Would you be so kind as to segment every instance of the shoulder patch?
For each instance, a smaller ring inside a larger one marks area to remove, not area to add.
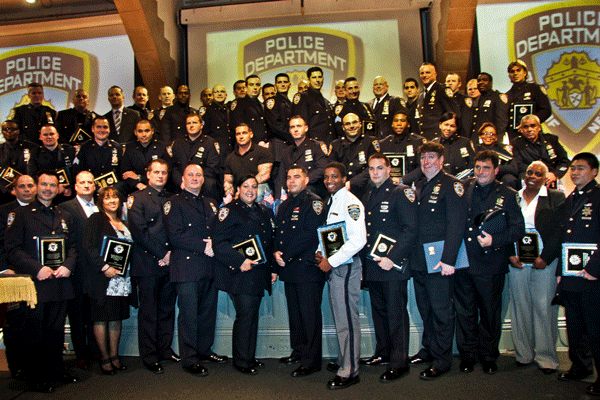
[[[313,210],[314,210],[317,215],[320,215],[323,210],[323,202],[319,200],[314,200],[312,203]]]
[[[218,217],[219,221],[222,221],[226,219],[229,213],[229,209],[225,207],[224,207],[219,210]]]
[[[269,98],[271,99],[268,99],[266,103],[266,107],[269,109],[273,109],[273,108],[275,104],[275,100],[273,98]]]
[[[380,152],[380,145],[378,140],[375,140],[372,142],[373,146],[377,152]]]
[[[134,202],[134,198],[133,196],[129,196],[126,203],[128,209],[132,209],[131,208]]]
[[[171,209],[171,203],[172,202],[168,201],[164,204],[163,208],[164,214],[167,215],[168,215]]]
[[[460,182],[454,182],[454,184],[453,186],[455,191],[458,196],[462,197],[464,193],[464,185]]]
[[[465,99],[465,104],[470,108],[472,107],[473,103],[473,102],[472,98],[468,97],[466,98]]]
[[[220,153],[220,147],[219,143],[215,141],[214,144],[216,150],[219,155]]]
[[[506,94],[500,94],[500,96],[499,96],[502,102],[504,102],[506,105],[508,102],[508,98]]]
[[[322,144],[321,142],[320,147],[322,151],[325,155],[329,155],[329,150],[327,146],[327,144],[323,143]]]
[[[7,227],[10,227],[14,221],[15,215],[15,214],[16,213],[12,212],[8,214],[7,219]]]
[[[199,111],[199,115],[202,116],[206,113],[206,107],[202,106],[204,107],[200,107]]]
[[[354,220],[356,221],[359,219],[360,215],[360,208],[358,204],[352,204],[347,207],[348,209],[349,216]]]
[[[545,86],[541,85],[539,85],[540,91],[545,95],[547,95],[547,92]]]
[[[401,102],[402,107],[406,108],[406,101],[404,99],[400,99],[400,104]]]
[[[340,105],[335,106],[334,113],[337,115],[339,115],[343,108],[343,105],[340,104]]]
[[[301,98],[301,96],[298,92],[297,94],[295,94],[293,98],[293,102],[294,104],[298,104]]]
[[[414,202],[416,197],[415,194],[414,190],[411,188],[405,188],[404,191],[404,193],[407,198],[410,202]]]
[[[446,88],[445,91],[445,93],[449,98],[453,98],[454,94],[450,88]]]
[[[234,100],[231,102],[230,109],[232,111],[236,108],[237,104],[237,100]]]
[[[209,202],[210,205],[214,214],[217,214],[218,211],[217,208],[213,202]]]
[[[172,147],[173,146],[167,146],[166,148],[167,152],[171,158],[173,156]]]

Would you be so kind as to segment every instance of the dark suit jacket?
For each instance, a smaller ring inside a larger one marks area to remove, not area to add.
[[[72,232],[76,235],[76,241],[77,251],[79,255],[76,265],[77,265],[76,271],[71,276],[75,284],[85,285],[87,281],[85,276],[86,274],[86,260],[83,256],[83,229],[88,219],[84,210],[76,197],[60,204],[59,207],[67,211],[73,218]]]
[[[112,113],[112,109],[104,115],[108,120],[110,127],[110,134],[109,139],[110,139],[122,144],[135,140],[135,135],[134,133],[136,124],[141,120],[141,118],[138,112],[130,108],[124,107],[122,112],[121,121],[121,128],[120,133],[116,131]]]
[[[564,193],[553,189],[548,189],[548,196],[539,197],[535,213],[535,226],[541,236],[544,247],[540,256],[548,265],[556,258],[561,256],[561,221],[563,217],[565,209],[565,197]]]
[[[10,267],[7,260],[7,256],[4,249],[4,234],[7,227],[7,220],[10,213],[15,211],[20,205],[17,200],[14,200],[9,203],[0,206],[0,271],[1,271]]]

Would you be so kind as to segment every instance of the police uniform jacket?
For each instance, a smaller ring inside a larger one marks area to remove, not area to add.
[[[208,136],[212,137],[219,146],[219,151],[222,156],[225,157],[233,151],[235,140],[229,127],[229,109],[225,104],[214,101],[208,107],[201,107],[199,111],[202,116],[205,123],[203,130]],[[204,114],[202,114],[202,109],[205,109]]]
[[[459,249],[463,240],[467,217],[467,206],[464,196],[464,185],[453,176],[448,174],[442,170],[428,182],[424,175],[416,184],[416,192],[418,204],[419,225],[418,230],[417,249],[413,252],[415,262],[410,264],[412,270],[426,271],[425,254],[423,244],[440,241],[444,241],[444,245],[441,262],[453,266],[455,265]]]
[[[444,138],[440,135],[431,141],[442,144],[444,147],[444,170],[453,175],[456,175],[466,170],[473,168],[474,162],[473,160],[475,155],[470,139],[455,134],[449,138]]]
[[[16,199],[0,206],[0,271],[2,271],[9,268],[7,257],[4,244],[4,235],[7,228],[8,219],[8,215],[15,210],[21,206],[19,202]],[[10,218],[14,221],[14,216]]]
[[[164,210],[164,220],[169,242],[173,248],[170,258],[170,282],[195,282],[204,279],[214,279],[214,259],[204,254],[206,243],[203,239],[211,238],[216,220],[218,202],[202,195],[197,196],[188,191],[184,190],[165,203]]]
[[[439,135],[438,131],[439,125],[439,120],[442,115],[447,112],[459,112],[456,106],[451,89],[444,86],[436,82],[434,82],[429,90],[423,90],[417,98],[419,104],[417,111],[419,115],[419,133],[424,136],[428,141]]]
[[[594,244],[600,247],[600,185],[594,180],[589,183],[579,192],[576,188],[567,198],[565,204],[565,209],[562,232],[563,232],[562,243],[583,243]],[[592,281],[579,277],[564,276],[561,281],[562,285],[562,290],[579,292],[598,287],[600,281]],[[600,252],[596,250],[584,268],[591,275],[600,279]],[[557,274],[561,274],[562,270],[562,263],[560,262],[557,270]]]
[[[90,171],[96,178],[110,172],[115,172],[118,180],[121,180],[120,167],[123,152],[121,144],[110,139],[102,145],[98,144],[95,139],[91,139],[82,144],[74,162],[74,177],[81,171]]]
[[[170,164],[171,162],[171,157],[167,151],[167,147],[163,142],[153,139],[145,148],[138,140],[130,142],[125,146],[125,150],[121,160],[121,172],[132,171],[138,175],[139,179],[128,178],[126,181],[130,188],[135,188],[138,183],[142,183],[148,186],[148,181],[146,171],[147,167],[151,160],[161,159]]]
[[[109,121],[110,132],[109,139],[122,144],[129,142],[135,139],[135,129],[136,125],[141,119],[139,113],[131,108],[123,107],[121,117],[120,132],[116,132],[116,127],[114,123],[113,111],[111,110],[103,116]]]
[[[43,266],[38,260],[37,237],[60,235],[65,235],[65,262],[61,265],[74,272],[77,256],[75,238],[71,230],[72,218],[69,213],[53,205],[46,207],[36,199],[31,204],[15,209],[14,214],[9,214],[4,243],[8,261],[16,273],[31,275],[36,287],[38,302],[62,301],[74,298],[74,292],[70,278],[51,278],[41,281],[37,281],[37,274]]]
[[[74,159],[75,159],[75,148],[68,145],[59,143],[53,151],[44,146],[40,146],[32,149],[30,158],[27,167],[27,174],[33,177],[40,170],[46,169],[58,171],[64,169],[68,178],[70,183],[74,184],[74,176],[72,172]]]
[[[494,123],[499,138],[503,137],[506,131],[508,122],[508,100],[506,95],[494,90],[488,90],[475,99],[468,97],[465,98],[461,106],[462,136],[474,140],[478,140],[478,131],[484,123],[489,122]]]
[[[292,114],[292,103],[288,98],[286,93],[277,93],[276,96],[264,102],[265,105],[264,112],[267,125],[270,132],[271,136],[278,138],[287,143],[293,143],[293,139],[289,131],[289,121]]]
[[[545,89],[542,85],[528,82],[521,82],[519,83],[514,83],[510,90],[506,94],[508,98],[508,125],[507,130],[511,139],[519,136],[519,131],[513,128],[520,125],[520,120],[514,121],[515,111],[517,111],[517,117],[522,114],[518,107],[523,105],[527,106],[527,114],[533,114],[539,117],[541,124],[552,115],[552,108]]]
[[[30,142],[19,139],[15,144],[7,142],[0,144],[0,170],[4,170],[5,168],[10,167],[22,174],[27,174],[27,163],[29,160],[31,155],[32,149],[39,146]]]
[[[293,165],[304,166],[308,171],[309,185],[322,184],[325,168],[328,163],[329,148],[326,144],[307,137],[300,145],[292,144],[286,147],[282,156],[283,174],[286,174],[287,170]]]
[[[302,116],[309,126],[309,134],[311,138],[330,144],[333,140],[337,138],[334,122],[335,117],[329,101],[324,98],[320,91],[309,87],[307,91],[302,93],[298,93],[294,95],[292,109],[292,115],[298,115]]]
[[[59,111],[56,117],[56,127],[59,133],[59,142],[64,143],[68,143],[74,133],[78,132],[80,129],[87,133],[91,139],[93,138],[92,127],[93,120],[96,116],[95,113],[87,109],[82,112],[80,112],[74,108]]]
[[[389,135],[394,133],[392,127],[391,127],[393,115],[406,107],[401,104],[401,99],[397,97],[389,95],[387,92],[376,104],[375,109],[373,106],[375,99],[369,100],[368,105],[372,109],[374,118],[377,120],[377,133],[376,137],[379,139],[387,137]]]
[[[379,142],[372,136],[361,134],[353,143],[345,136],[335,140],[331,145],[330,161],[336,161],[344,164],[347,170],[347,178],[350,182],[352,188],[357,187],[366,187],[369,180],[368,169],[368,160],[371,155],[380,151]]]
[[[172,178],[178,188],[180,187],[184,170],[190,164],[196,164],[202,167],[205,178],[214,179],[216,180],[219,176],[221,167],[221,159],[216,145],[214,139],[205,134],[201,133],[200,136],[193,141],[187,135],[174,141],[172,148],[172,161],[173,167]]]
[[[160,267],[157,262],[165,257],[170,248],[167,235],[163,221],[163,206],[172,195],[164,190],[160,192],[150,186],[143,190],[139,190],[128,197],[127,202],[129,227],[135,244],[133,248],[130,275],[134,277],[162,276],[169,273],[168,267]]]
[[[37,144],[41,143],[39,139],[40,131],[43,124],[55,124],[57,114],[55,110],[45,105],[37,107],[31,104],[26,104],[13,109],[14,116],[11,119],[17,123],[20,129],[20,134],[22,138]]]
[[[476,143],[479,141],[474,139],[473,146],[475,154],[481,151],[486,150],[490,150],[494,152],[498,155],[499,159],[499,172],[497,178],[500,178],[505,175],[509,174],[518,177],[518,167],[516,161],[513,156],[512,151],[512,145],[504,145],[498,142],[491,146],[487,146],[482,143]]]
[[[134,110],[138,112],[140,116],[140,118],[144,120],[150,120],[149,116],[151,112],[152,114],[152,110],[148,108],[143,108],[137,105],[138,104],[133,104],[133,105],[126,107],[126,108]]]
[[[269,142],[270,138],[268,134],[266,122],[264,115],[263,105],[258,98],[251,98],[248,94],[246,97],[235,99],[230,106],[230,128],[235,135],[235,128],[241,123],[247,123],[253,132],[253,142],[258,143],[261,141]]]
[[[179,138],[187,135],[186,122],[187,115],[191,113],[198,113],[198,111],[187,104],[182,104],[177,101],[175,101],[172,106],[168,107],[165,112],[164,115],[160,121],[160,137],[159,139],[168,144]]]
[[[153,111],[152,116],[150,119],[150,122],[154,130],[155,138],[160,138],[160,140],[163,140],[160,131],[160,123],[168,107],[162,107],[162,104],[161,107]]]
[[[217,262],[215,281],[217,288],[232,294],[264,295],[265,290],[271,291],[273,220],[273,214],[271,209],[257,203],[248,206],[238,199],[222,207],[219,212],[213,239],[213,248]],[[246,258],[232,247],[253,237],[258,234],[266,258],[266,262],[252,266],[251,270],[243,272],[239,269]]]
[[[390,271],[385,271],[373,260],[369,256],[380,233],[397,241],[386,256],[398,266],[408,259],[414,248],[417,235],[418,222],[416,196],[414,190],[408,187],[400,187],[393,184],[392,180],[388,178],[379,188],[375,188],[364,196],[363,200],[366,214],[365,218],[367,231],[367,243],[363,251],[363,280],[368,281],[385,281],[406,280],[410,278],[410,272],[407,266],[402,273],[393,267]]]
[[[504,274],[508,272],[508,257],[514,253],[514,243],[522,238],[525,233],[524,219],[517,201],[517,192],[503,185],[497,180],[483,187],[478,184],[475,178],[471,178],[465,184],[468,213],[467,224],[464,237],[469,263],[469,274]],[[474,224],[478,215],[489,210],[498,210],[505,209],[508,217],[507,230],[497,233],[492,233],[492,243],[490,247],[482,248],[476,238],[481,235],[479,228]],[[483,249],[488,249],[486,254]]]
[[[408,113],[407,117],[410,125],[409,129],[411,133],[420,134],[419,113],[419,109],[418,98],[416,98],[411,102],[406,100],[400,99],[400,104],[406,109]]]
[[[285,266],[280,268],[280,280],[290,283],[315,282],[325,281],[326,275],[317,266],[315,256],[319,243],[317,233],[317,228],[325,223],[325,215],[323,203],[320,197],[306,189],[294,197],[289,196],[279,207],[276,219],[275,238],[273,252],[281,251]]]
[[[358,115],[363,125],[363,133],[373,136],[377,136],[378,132],[373,112],[369,104],[361,102],[357,99],[346,99],[345,103],[336,105],[334,109],[335,119],[335,126],[337,137],[344,137],[345,133],[343,129],[343,119],[347,114],[352,113]]]
[[[411,133],[404,133],[401,135],[397,135],[394,132],[383,139],[379,140],[380,152],[384,154],[399,154],[405,156],[404,163],[404,173],[403,181],[404,183],[416,181],[421,176],[420,167],[420,161],[418,155],[418,149],[422,144],[426,143],[426,139],[420,135]]]
[[[554,175],[559,179],[565,175],[568,169],[570,162],[566,151],[556,135],[544,133],[540,132],[537,142],[531,142],[523,136],[520,136],[511,142],[513,149],[513,155],[516,160],[519,173],[522,178],[529,164],[534,161],[539,160],[543,162]]]

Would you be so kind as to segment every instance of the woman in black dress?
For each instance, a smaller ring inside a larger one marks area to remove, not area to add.
[[[216,285],[218,289],[228,292],[233,302],[236,312],[236,317],[233,327],[232,345],[233,349],[233,366],[242,373],[255,375],[264,364],[255,359],[260,304],[265,290],[269,291],[277,276],[272,270],[272,259],[273,215],[272,210],[256,202],[259,183],[252,174],[241,179],[238,188],[240,197],[220,209],[213,239],[213,248],[217,262],[216,270]],[[252,261],[252,254],[246,253],[248,258],[240,253],[234,246],[254,237],[258,235],[266,260],[262,262]]]
[[[101,369],[102,373],[108,375],[114,375],[116,370],[122,370],[126,369],[118,357],[118,352],[123,320],[129,318],[131,285],[129,276],[119,276],[117,270],[104,262],[101,252],[104,236],[117,237],[124,239],[131,239],[131,235],[124,222],[121,218],[121,204],[117,190],[112,187],[106,187],[99,190],[97,204],[100,211],[90,216],[86,223],[83,233],[83,250],[89,266],[87,287],[91,300],[91,316],[94,323],[94,334],[102,356]]]

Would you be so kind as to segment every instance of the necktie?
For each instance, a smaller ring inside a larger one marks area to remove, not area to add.
[[[120,110],[116,110],[114,113],[114,119],[115,127],[117,134],[120,134],[121,120],[121,112]]]

